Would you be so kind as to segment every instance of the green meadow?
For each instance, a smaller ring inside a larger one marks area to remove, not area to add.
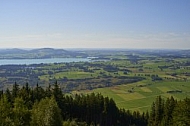
[[[135,83],[116,85],[111,87],[99,88],[91,90],[75,91],[71,93],[92,93],[90,92],[100,93],[105,96],[107,96],[114,99],[118,107],[131,110],[138,110],[141,112],[149,110],[152,104],[156,97],[160,95],[164,98],[167,98],[173,96],[175,99],[180,100],[190,96],[190,74],[189,64],[190,60],[186,58],[178,58],[170,60],[167,60],[170,58],[156,58],[153,60],[147,60],[146,58],[142,60],[137,61],[139,62],[137,63],[133,63],[128,60],[120,60],[107,62],[117,67],[122,70],[123,69],[127,69],[131,71],[126,75],[129,76],[137,76],[144,77],[145,79],[141,81]],[[122,71],[118,71],[119,75],[124,75]],[[146,57],[144,54],[142,57]]]
[[[164,82],[153,82],[143,81],[141,82],[129,84],[120,85],[112,87],[100,88],[89,91],[81,91],[77,93],[92,93],[90,92],[100,93],[105,96],[107,96],[114,99],[118,107],[121,108],[132,110],[137,110],[141,112],[149,110],[152,104],[152,103],[158,95],[163,96],[161,97],[165,98],[173,96],[174,98],[178,100],[183,99],[187,97],[190,97],[190,87],[189,82]],[[180,90],[183,92],[179,93],[177,92],[175,93],[167,93],[167,91],[171,91],[172,90]],[[128,90],[130,90],[133,89],[133,92],[128,92]],[[140,86],[145,85],[142,87]],[[75,92],[72,93],[76,93],[76,90]]]

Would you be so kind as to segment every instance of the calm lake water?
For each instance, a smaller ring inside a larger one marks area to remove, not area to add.
[[[0,59],[0,65],[20,65],[27,64],[25,65],[34,64],[38,64],[45,63],[43,64],[52,63],[62,63],[77,62],[88,62],[91,60],[88,58],[50,58],[46,59]]]

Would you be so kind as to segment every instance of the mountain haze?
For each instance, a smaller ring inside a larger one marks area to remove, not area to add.
[[[13,48],[15,49],[1,49],[0,52],[0,59],[30,59],[47,58],[62,58],[75,57],[79,54],[77,52],[69,51],[67,51],[63,49],[44,48],[28,50]],[[81,54],[80,55],[81,57]]]

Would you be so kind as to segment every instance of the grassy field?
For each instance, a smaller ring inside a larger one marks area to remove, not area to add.
[[[184,65],[183,66],[183,62],[189,62],[189,59],[184,60],[180,60],[176,59],[175,61],[168,62],[167,59],[159,59],[159,58],[155,60],[142,60],[137,63],[139,64],[133,64],[131,63],[127,60],[123,60],[107,62],[106,64],[110,64],[117,67],[121,69],[127,69],[133,72],[127,74],[127,76],[140,76],[146,78],[145,80],[135,83],[118,85],[110,87],[100,88],[99,88],[92,90],[73,91],[72,93],[92,93],[90,92],[100,93],[105,96],[107,96],[114,99],[118,107],[121,108],[132,110],[138,110],[141,112],[149,110],[152,104],[156,97],[160,95],[164,98],[167,98],[172,96],[176,99],[178,100],[183,99],[187,97],[190,97],[190,79],[189,72],[190,74],[190,69],[186,69],[189,67]],[[162,78],[162,80],[154,81],[152,78],[153,75],[157,75],[158,77]],[[122,76],[124,75],[123,71],[118,71],[117,73]],[[101,68],[101,72],[103,72],[107,74],[111,74],[104,71]],[[79,73],[78,76],[80,77],[84,77]],[[99,71],[94,72],[98,75]],[[168,93],[170,91],[173,93]]]
[[[146,111],[150,109],[152,103],[158,95],[160,95],[165,98],[173,96],[176,100],[187,98],[185,97],[190,97],[190,87],[189,82],[153,82],[144,81],[140,82],[131,84],[122,85],[111,87],[104,88],[100,88],[89,91],[82,91],[76,93],[80,93],[92,93],[90,92],[100,93],[105,96],[107,96],[114,99],[116,103],[119,108],[123,108],[131,110],[138,110],[141,112]],[[172,90],[180,90],[183,92],[179,93],[167,93],[167,91],[171,91]],[[132,90],[133,88],[133,92],[131,93],[128,92],[128,90]],[[77,91],[73,92],[74,94]]]

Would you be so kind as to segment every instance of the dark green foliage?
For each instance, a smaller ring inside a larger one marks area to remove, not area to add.
[[[149,119],[149,123],[147,123],[151,126],[155,125],[155,114],[156,116],[155,109],[155,104],[154,101],[151,107],[151,110]]]
[[[37,84],[33,91],[33,100],[35,100],[39,101],[43,98],[45,98],[45,92],[43,88],[38,85],[38,82]]]
[[[12,104],[13,100],[12,95],[9,89],[7,89],[5,93],[6,97],[8,102]]]
[[[3,96],[3,90],[1,90],[0,93],[0,100]]]
[[[163,117],[164,117],[164,99],[161,98],[161,96],[159,96],[157,97],[155,102],[153,102],[150,114],[149,123],[150,126],[157,126],[161,125]]]
[[[13,84],[12,95],[14,101],[14,97],[15,99],[18,95],[19,89],[19,85],[15,82],[14,86]]]
[[[15,125],[23,126],[32,125],[43,125],[50,126],[54,125],[58,126],[65,125],[89,125],[112,126],[129,126],[133,125],[138,126],[171,126],[190,125],[190,99],[186,98],[185,100],[181,101],[177,101],[172,97],[165,100],[159,96],[156,99],[152,106],[150,113],[141,113],[137,111],[132,112],[128,110],[120,109],[119,110],[114,101],[114,100],[107,97],[103,97],[101,94],[97,94],[93,93],[85,95],[80,95],[76,94],[75,96],[68,95],[64,95],[59,87],[57,81],[52,87],[50,86],[45,90],[37,84],[37,85],[33,90],[27,84],[21,88],[15,83],[13,87],[14,91],[11,92],[7,89],[5,93],[1,92],[0,103],[0,125],[6,126]],[[65,120],[64,122],[61,120]]]
[[[33,93],[32,95],[33,91],[32,92],[28,85],[28,83],[26,83],[26,85],[21,88],[19,92],[19,97],[20,97],[24,100],[24,104],[28,107],[27,108],[31,109],[34,101],[33,102],[33,98],[34,94]]]
[[[104,97],[100,94],[95,94],[95,93],[84,95],[78,95],[72,96],[64,95],[59,87],[57,81],[52,87],[50,86],[45,90],[37,84],[35,88],[31,89],[28,85],[28,83],[20,89],[16,82],[13,86],[14,91],[10,92],[8,89],[4,94],[1,94],[1,100],[0,104],[1,108],[1,115],[1,119],[0,121],[2,125],[45,125],[54,125],[58,126],[63,124],[62,120],[68,120],[64,122],[64,124],[89,125],[115,126],[116,125],[140,125],[142,126],[147,124],[146,119],[138,112],[134,112],[133,114],[128,111],[118,109],[114,101],[108,97]],[[77,119],[74,121],[69,121],[69,120]]]
[[[157,125],[157,126],[161,124],[162,119],[164,112],[164,100],[160,97],[162,96],[158,96],[156,99],[155,106],[155,125]]]
[[[56,101],[58,106],[62,111],[61,112],[62,116],[64,116],[64,110],[65,112],[64,108],[65,110],[64,101],[63,94],[61,90],[61,88],[59,88],[59,86],[57,82],[58,81],[56,81],[52,90],[52,94],[54,97]],[[47,90],[49,92],[45,93],[49,95],[51,93]]]
[[[173,125],[172,121],[173,117],[172,119],[172,114],[174,110],[176,103],[176,102],[172,96],[171,98],[167,98],[166,102],[165,103],[164,110],[164,114],[162,122],[162,124],[168,126],[169,125]]]
[[[179,101],[174,109],[174,111],[172,115],[173,117],[173,124],[176,126],[190,126],[190,99],[187,98],[182,101]]]
[[[167,100],[165,102],[164,99],[159,96],[158,96],[156,100],[152,105],[151,111],[150,114],[149,121],[148,125],[151,126],[189,126],[190,124],[190,99],[188,98],[187,98],[182,101],[175,101],[173,97],[165,99]]]
[[[49,85],[46,89],[45,93],[47,94],[44,94],[48,97],[51,97],[52,95],[51,89],[51,85],[49,83]]]

